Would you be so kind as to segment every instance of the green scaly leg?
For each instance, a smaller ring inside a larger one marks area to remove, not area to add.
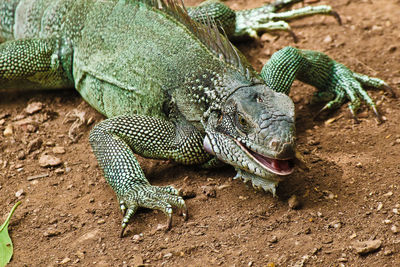
[[[315,15],[317,14],[334,16],[341,25],[341,21],[339,15],[329,6],[324,5],[318,6],[309,6],[298,9],[277,13],[281,9],[289,7],[296,3],[301,2],[301,0],[279,0],[261,7],[247,10],[234,11],[219,1],[212,0],[206,1],[197,7],[188,8],[189,15],[195,20],[203,23],[206,19],[207,16],[219,22],[229,38],[232,40],[237,40],[249,38],[257,38],[260,33],[268,31],[281,30],[291,33],[296,41],[296,37],[291,30],[290,26],[286,21],[303,17]]]
[[[53,39],[26,39],[24,40],[16,40],[10,41],[0,44],[0,79],[1,89],[13,88],[31,88],[35,89],[52,88],[64,88],[72,85],[69,73],[65,68],[68,64],[67,60],[63,61],[67,55],[63,55],[60,51],[60,42],[57,42]]]
[[[182,164],[202,164],[211,159],[210,155],[203,150],[203,135],[192,126],[183,120],[175,124],[171,122],[146,116],[119,116],[104,121],[95,126],[90,134],[90,142],[100,166],[103,170],[106,179],[116,193],[123,213],[121,237],[130,219],[139,207],[161,210],[167,217],[167,229],[171,228],[172,216],[172,207],[176,207],[181,210],[185,219],[187,218],[187,210],[184,200],[178,194],[178,190],[170,186],[152,186],[147,180],[134,154],[136,153],[142,156],[157,159],[170,159]]]
[[[346,100],[350,101],[349,108],[353,118],[357,121],[356,114],[360,106],[363,101],[374,111],[379,121],[383,121],[374,102],[369,96],[362,86],[366,86],[378,89],[384,89],[393,92],[389,86],[382,80],[353,72],[345,66],[333,60],[323,53],[315,51],[297,49],[292,47],[286,47],[273,54],[270,60],[266,63],[261,72],[261,76],[270,88],[276,91],[288,94],[294,79],[307,83],[317,88],[317,92],[314,96],[314,101],[329,101],[318,114],[322,112],[336,109],[342,105]]]

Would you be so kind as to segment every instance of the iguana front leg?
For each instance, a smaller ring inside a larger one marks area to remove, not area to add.
[[[322,111],[335,109],[341,106],[346,100],[350,101],[349,108],[353,118],[357,121],[356,113],[360,106],[362,101],[365,101],[370,108],[374,111],[379,121],[382,121],[381,117],[374,102],[363,88],[364,86],[388,90],[393,94],[392,90],[383,80],[356,73],[322,53],[317,51],[303,50],[291,47],[286,47],[273,54],[270,60],[266,63],[261,72],[261,76],[270,88],[276,91],[288,94],[291,86],[295,78],[303,82],[310,84],[318,89],[314,97],[314,101],[329,101],[321,110],[317,115]]]
[[[177,207],[183,211],[183,217],[187,219],[187,210],[184,200],[178,195],[178,191],[172,186],[163,187],[150,185],[133,153],[155,159],[170,159],[182,164],[203,164],[212,157],[203,150],[203,136],[196,128],[182,120],[175,124],[171,122],[150,117],[140,116],[121,116],[105,120],[94,127],[90,134],[90,143],[107,180],[117,195],[124,217],[122,221],[122,236],[129,220],[138,208],[142,207],[161,210],[167,217],[167,227],[171,228],[172,206]]]
[[[8,41],[4,43],[0,44],[0,82],[2,89],[13,88],[31,88],[36,89],[73,87],[71,74],[70,57],[72,53],[68,46],[63,40],[49,39],[42,39],[36,38],[34,39],[29,39]]]
[[[249,38],[257,38],[259,33],[276,30],[281,30],[290,32],[296,41],[295,34],[291,31],[290,25],[286,21],[293,19],[319,14],[324,15],[330,15],[335,17],[340,25],[341,21],[339,15],[329,6],[325,5],[315,6],[309,6],[298,9],[278,13],[279,10],[289,7],[296,3],[303,1],[301,0],[277,0],[273,3],[267,4],[261,7],[247,10],[234,11],[221,2],[213,0],[203,2],[199,7],[188,8],[188,12],[192,19],[203,23],[209,16],[219,23],[231,40],[237,40]]]

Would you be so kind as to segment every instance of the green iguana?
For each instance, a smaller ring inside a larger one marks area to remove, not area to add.
[[[295,153],[295,119],[294,104],[287,95],[295,77],[318,88],[317,96],[328,101],[323,110],[335,109],[350,99],[349,107],[354,116],[362,101],[366,102],[380,118],[374,103],[362,87],[390,88],[381,80],[356,73],[322,53],[288,47],[274,53],[259,75],[250,65],[239,51],[229,42],[228,38],[254,37],[261,31],[272,29],[291,30],[284,20],[314,14],[336,15],[329,6],[305,7],[301,9],[279,13],[275,12],[300,0],[280,0],[256,9],[235,12],[220,2],[210,1],[187,11],[183,5],[171,0],[1,0],[0,5],[0,38],[5,42],[0,45],[0,83],[2,89],[25,88],[58,88],[75,87],[89,104],[109,118],[95,126],[90,134],[90,143],[108,182],[116,193],[123,213],[122,234],[130,218],[140,206],[165,212],[170,228],[173,206],[178,207],[186,219],[188,212],[184,201],[173,186],[152,186],[147,180],[134,154],[156,159],[169,159],[182,164],[209,167],[217,166],[222,162],[232,165],[243,180],[252,182],[253,186],[274,193],[279,180],[293,172]]]

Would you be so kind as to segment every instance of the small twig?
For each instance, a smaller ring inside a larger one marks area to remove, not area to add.
[[[39,179],[44,178],[49,176],[49,175],[48,173],[44,173],[44,174],[35,175],[27,177],[27,180],[30,181]]]

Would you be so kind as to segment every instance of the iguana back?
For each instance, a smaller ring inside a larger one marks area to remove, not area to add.
[[[99,111],[109,117],[124,114],[137,114],[164,117],[163,107],[166,101],[173,99],[186,115],[198,121],[203,112],[191,104],[185,82],[190,77],[201,77],[212,72],[220,73],[227,65],[218,54],[207,45],[201,34],[200,26],[186,18],[180,7],[171,2],[158,6],[157,1],[94,1],[80,0],[76,1],[64,0],[53,1],[49,0],[24,0],[8,3],[15,8],[15,16],[13,38],[18,39],[38,37],[43,38],[54,37],[59,43],[58,56],[70,81],[85,99],[89,103]],[[3,37],[10,39],[10,35],[4,34],[6,28],[3,22],[2,27]]]

